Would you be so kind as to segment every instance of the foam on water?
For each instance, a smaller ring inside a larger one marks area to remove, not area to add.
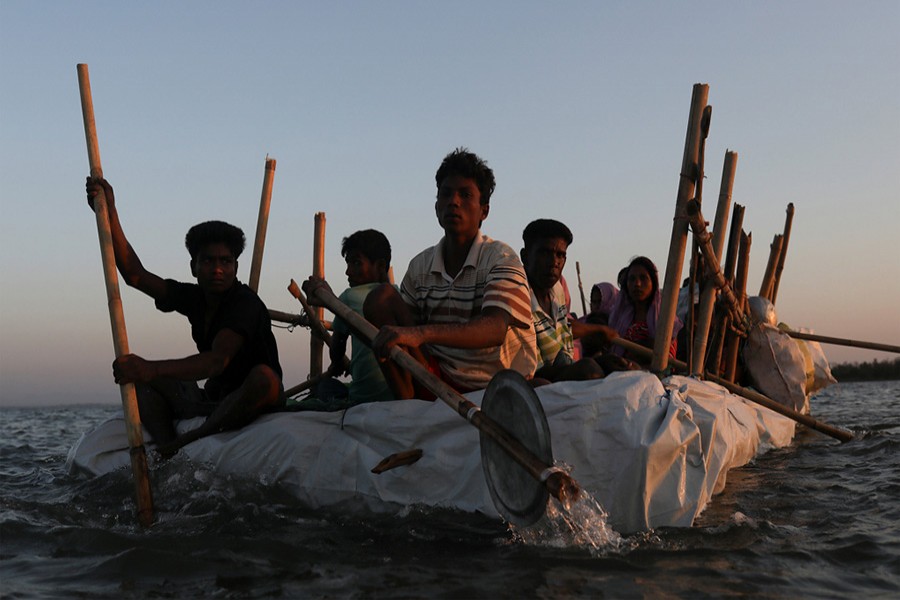
[[[510,527],[515,539],[526,544],[541,545],[552,547],[573,547],[587,550],[596,556],[619,550],[623,539],[608,523],[608,514],[594,497],[583,488],[576,499],[566,498],[561,502],[551,496],[547,504],[545,515],[535,524],[526,528]]]

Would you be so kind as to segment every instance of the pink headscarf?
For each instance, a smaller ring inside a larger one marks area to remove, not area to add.
[[[599,312],[608,315],[610,315],[619,292],[615,285],[609,282],[603,282],[592,285],[592,290],[596,289],[601,295],[601,304]]]

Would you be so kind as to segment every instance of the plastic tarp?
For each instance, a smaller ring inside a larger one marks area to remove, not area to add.
[[[623,533],[666,526],[689,527],[714,495],[724,487],[728,470],[745,464],[760,452],[789,444],[794,432],[794,421],[733,395],[717,385],[677,376],[663,382],[645,372],[620,372],[598,381],[555,383],[536,389],[550,426],[554,460],[569,467],[573,476],[609,513],[611,526]],[[412,400],[358,405],[344,412],[289,412],[266,415],[243,429],[214,435],[189,444],[172,460],[203,464],[219,475],[248,477],[268,486],[280,486],[310,508],[329,507],[344,511],[398,511],[411,504],[480,512],[498,518],[481,467],[478,431],[443,403]],[[98,475],[130,467],[124,421],[114,418],[82,436],[69,453],[69,472]],[[387,455],[417,447],[424,456],[414,464],[375,474],[369,471]],[[193,428],[201,422],[197,419],[178,424],[181,431]],[[483,392],[474,392],[467,397],[479,405]]]
[[[806,387],[807,383],[806,360],[796,341],[779,328],[765,323],[758,323],[750,331],[744,346],[744,364],[755,387],[768,397],[788,407],[805,414],[809,413],[809,401]]]

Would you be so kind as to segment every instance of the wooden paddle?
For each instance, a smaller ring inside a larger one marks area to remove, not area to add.
[[[149,481],[145,448],[143,444],[141,424],[134,384],[120,384],[120,391],[123,407],[135,486],[138,520],[143,527],[149,527],[154,520],[152,495]],[[105,197],[101,193],[94,198],[94,209],[98,231],[112,333],[116,358],[129,353],[126,328],[119,289],[111,232]],[[78,64],[77,69],[91,178],[103,178],[92,101],[87,64]]]
[[[797,332],[799,331],[786,330],[785,333],[794,338],[819,342],[836,345],[841,345],[896,353],[900,353],[900,346],[877,343],[830,337],[809,333]]]
[[[409,371],[414,378],[501,447],[517,463],[521,466],[535,479],[547,487],[547,491],[562,502],[575,501],[580,495],[580,486],[570,475],[559,469],[544,463],[501,426],[481,411],[480,408],[443,382],[402,348],[396,346],[391,349],[390,358],[399,365]],[[345,320],[358,333],[371,344],[379,330],[363,317],[344,304],[327,287],[318,287],[311,292],[307,291],[317,302]]]
[[[839,429],[821,422],[810,416],[799,412],[777,402],[758,392],[735,384],[719,377],[707,374],[706,379],[722,386],[732,392],[815,430],[830,436],[843,442],[853,440],[853,434],[845,430]],[[651,357],[653,351],[633,342],[619,338],[614,338],[611,342],[631,352]],[[688,367],[684,362],[670,358],[669,362],[677,368],[686,371]]]

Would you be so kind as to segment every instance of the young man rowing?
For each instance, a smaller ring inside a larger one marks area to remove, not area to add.
[[[191,257],[190,268],[196,283],[182,283],[160,277],[146,269],[125,236],[118,216],[113,190],[107,180],[87,178],[86,188],[89,205],[99,195],[104,195],[107,204],[117,267],[126,283],[154,299],[158,309],[163,312],[176,311],[188,318],[198,353],[184,358],[150,361],[131,353],[117,358],[113,364],[115,383],[135,383],[142,422],[163,456],[170,455],[186,444],[202,437],[228,429],[236,429],[248,424],[261,414],[284,406],[285,401],[281,379],[282,371],[267,309],[255,292],[236,278],[239,257],[245,246],[244,234],[238,227],[219,221],[210,221],[196,225],[189,230],[185,242]],[[200,426],[179,436],[173,420],[207,416]],[[206,379],[202,390],[195,382]]]

